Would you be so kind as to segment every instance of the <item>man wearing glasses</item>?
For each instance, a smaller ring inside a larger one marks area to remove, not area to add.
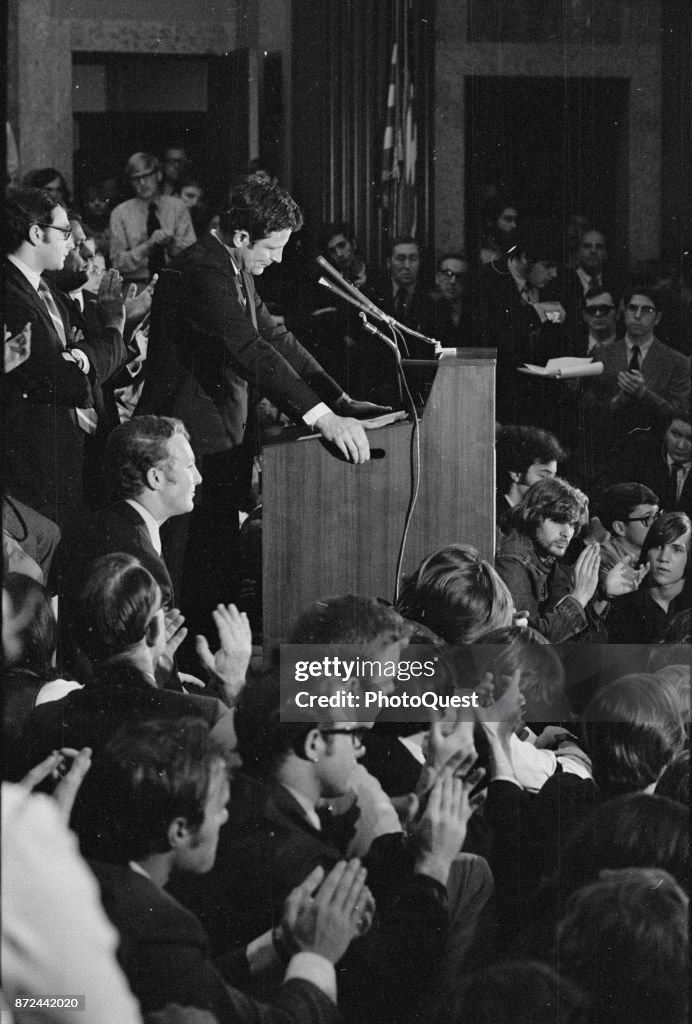
[[[602,524],[610,534],[609,539],[600,545],[601,551],[601,559],[599,576],[603,581],[610,569],[626,558],[631,566],[636,566],[647,532],[660,514],[659,498],[650,488],[639,483],[631,482],[612,485],[603,491],[597,505],[597,511]]]
[[[113,266],[119,270],[126,282],[137,284],[139,290],[146,286],[154,274],[165,268],[171,258],[194,243],[196,239],[188,208],[177,196],[160,194],[162,176],[158,159],[150,154],[140,152],[132,155],[125,166],[125,177],[129,180],[135,196],[117,206],[112,212],[110,220],[110,255]]]
[[[468,299],[468,261],[462,252],[449,252],[439,256],[435,280],[436,288],[433,297],[434,307],[435,335],[446,347],[472,346],[470,306]]]
[[[583,319],[588,330],[588,335],[586,345],[586,355],[591,355],[596,347],[604,345],[609,345],[616,340],[616,329],[617,303],[612,291],[596,287],[589,289],[584,297]]]
[[[662,315],[657,291],[642,282],[629,287],[623,295],[624,316],[626,332],[624,337],[609,344],[597,346],[592,353],[594,360],[603,362],[603,375],[594,378],[584,397],[584,404],[587,450],[599,465],[596,482],[623,478],[623,471],[632,478],[626,467],[635,466],[645,455],[645,447],[652,432],[659,431],[671,417],[690,409],[690,375],[689,360],[657,339],[654,333]]]
[[[128,358],[122,335],[125,315],[120,274],[112,270],[103,275],[99,289],[98,306],[103,331],[97,344],[77,332],[64,299],[47,285],[43,274],[60,271],[74,245],[72,226],[65,208],[41,189],[28,189],[14,193],[6,202],[3,221],[3,242],[5,254],[5,323],[13,336],[31,323],[31,351],[28,359],[8,376],[5,399],[4,475],[6,485],[11,494],[60,525],[84,509],[82,481],[85,437],[95,429],[93,388],[105,380]]]

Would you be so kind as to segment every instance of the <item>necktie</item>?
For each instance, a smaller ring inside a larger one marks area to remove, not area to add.
[[[675,503],[677,503],[679,496],[678,492],[679,482],[679,471],[684,467],[676,463],[671,463],[669,480],[671,492]]]
[[[396,295],[394,306],[394,315],[397,320],[403,321],[406,316],[408,305],[408,295],[405,288],[399,288]]]
[[[54,298],[46,283],[41,279],[39,283],[38,292],[46,307],[59,337],[63,348],[67,349],[67,341],[64,323]]]
[[[150,275],[158,274],[165,266],[165,253],[162,246],[155,245],[149,255],[148,263]],[[146,231],[149,238],[155,231],[161,229],[161,224],[158,215],[157,207],[155,202],[151,202],[148,207],[148,213]]]
[[[638,345],[633,345],[631,352],[631,356],[628,367],[628,371],[639,371],[640,367],[640,349]]]

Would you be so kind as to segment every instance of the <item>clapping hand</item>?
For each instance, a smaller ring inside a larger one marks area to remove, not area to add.
[[[284,948],[295,951],[311,951],[336,964],[345,953],[352,940],[368,930],[374,917],[375,905],[372,895],[365,884],[367,873],[358,860],[338,862],[326,877],[323,867],[316,867],[304,881],[290,893],[285,902],[283,918],[279,927],[279,943]]]
[[[104,327],[114,327],[122,332],[125,324],[125,308],[122,290],[123,286],[122,278],[117,270],[112,269],[104,272],[100,281],[97,294],[97,306],[102,323]]]
[[[28,772],[19,784],[30,793],[44,780],[49,777],[58,781],[52,794],[59,807],[62,818],[68,823],[75,798],[83,780],[91,766],[91,748],[86,747],[78,751],[71,748],[63,748],[54,752]]]
[[[227,605],[219,604],[212,614],[218,631],[220,647],[213,655],[205,636],[198,635],[196,639],[196,650],[201,661],[212,677],[220,682],[229,706],[233,706],[245,685],[246,675],[252,652],[252,634],[247,614],[239,612],[234,604]]]
[[[418,844],[419,853],[416,862],[416,872],[430,875],[446,886],[451,863],[460,851],[466,837],[468,821],[483,801],[485,793],[481,792],[471,795],[485,775],[484,769],[478,769],[463,779],[455,775],[452,769],[444,768],[439,774],[433,785],[423,811],[409,830]]]
[[[606,575],[604,583],[604,590],[608,598],[619,596],[636,591],[649,570],[649,566],[645,565],[639,569],[632,568],[632,556],[626,556],[626,558],[616,564]]]

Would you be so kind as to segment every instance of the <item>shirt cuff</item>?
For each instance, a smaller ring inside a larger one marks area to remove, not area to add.
[[[245,953],[252,975],[269,971],[281,964],[272,939],[272,931],[269,930],[247,945]]]
[[[292,957],[287,968],[284,980],[299,979],[309,981],[322,991],[332,1002],[336,1003],[337,995],[335,970],[333,964],[321,955],[311,952],[300,952]]]
[[[322,417],[322,416],[331,412],[330,408],[325,403],[321,402],[306,412],[302,418],[306,425],[312,428],[317,420]]]
[[[83,373],[88,374],[90,370],[90,362],[88,357],[81,349],[73,347],[69,351],[75,361],[79,366]]]

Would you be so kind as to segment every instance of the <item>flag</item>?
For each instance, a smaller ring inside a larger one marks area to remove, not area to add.
[[[387,216],[387,225],[391,237],[398,235],[415,233],[417,224],[416,170],[417,150],[417,128],[415,114],[415,91],[408,58],[406,18],[404,16],[403,37],[399,37],[400,27],[397,23],[392,51],[387,98],[383,148],[381,205]]]

